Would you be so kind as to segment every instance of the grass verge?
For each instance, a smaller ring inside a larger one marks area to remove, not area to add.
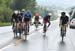
[[[0,27],[4,26],[8,26],[12,24],[9,22],[0,22]]]

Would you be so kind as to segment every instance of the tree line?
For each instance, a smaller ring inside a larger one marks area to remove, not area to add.
[[[34,13],[34,11],[36,8],[35,9],[36,5],[36,0],[0,0],[0,22],[10,22],[11,21],[11,17],[14,10],[20,10],[25,9],[25,10],[29,9],[33,12],[31,13]]]

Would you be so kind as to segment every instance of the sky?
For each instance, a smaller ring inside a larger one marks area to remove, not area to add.
[[[35,1],[39,4],[37,5],[49,6],[56,5],[54,6],[63,7],[68,7],[75,6],[75,0],[37,0]]]

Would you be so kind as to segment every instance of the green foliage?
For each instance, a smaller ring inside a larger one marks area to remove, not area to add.
[[[14,10],[20,10],[25,9],[28,10],[26,9],[34,10],[35,8],[36,3],[35,0],[13,0],[10,4],[10,8]]]
[[[8,6],[9,6],[9,1],[11,0],[0,0],[0,22],[9,22],[11,17],[12,11]]]
[[[9,22],[11,17],[12,11],[10,8],[5,7],[1,7],[0,10],[0,22]]]
[[[0,0],[0,22],[10,22],[13,11],[14,10],[20,10],[25,9],[25,10],[29,9],[33,12],[34,12],[36,3],[35,0]]]
[[[0,27],[3,26],[8,26],[12,24],[9,22],[0,22]]]

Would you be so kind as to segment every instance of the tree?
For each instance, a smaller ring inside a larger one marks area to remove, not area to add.
[[[33,12],[34,12],[36,4],[36,0],[0,0],[0,22],[9,22],[11,20],[11,16],[14,9],[15,10],[18,9],[16,10],[27,9],[25,10],[29,9]]]
[[[33,10],[35,8],[36,4],[36,0],[12,0],[14,1],[10,0],[12,1],[10,4],[11,9],[16,10],[26,9],[27,10],[28,9]]]
[[[0,21],[3,22],[9,22],[11,20],[12,10],[9,8],[5,7],[1,7],[0,10],[0,19],[1,17]]]
[[[9,22],[11,17],[12,11],[9,7],[9,4],[10,0],[0,0],[0,22]]]

